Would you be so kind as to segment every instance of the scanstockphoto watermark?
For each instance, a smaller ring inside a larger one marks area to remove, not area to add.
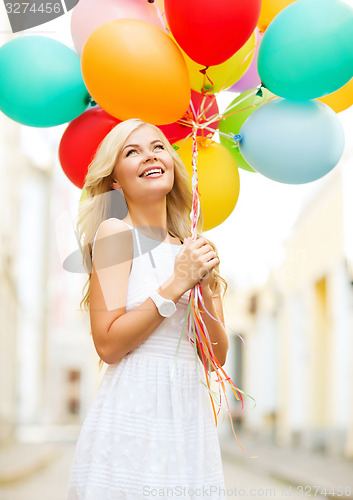
[[[154,488],[147,485],[143,487],[143,494],[146,498],[150,497],[155,498],[170,498],[174,497],[195,498],[200,498],[215,497],[219,498],[242,497],[280,498],[292,496],[296,496],[301,497],[306,496],[332,496],[345,498],[351,498],[351,486],[339,486],[328,488],[321,486],[301,485],[278,488],[241,488],[237,487],[229,488],[223,488],[219,486],[205,486],[197,488],[193,488],[182,486],[178,486],[171,488]]]
[[[146,498],[150,497],[155,498],[171,498],[176,497],[193,498],[197,497],[202,498],[212,497],[213,498],[246,497],[250,496],[257,497],[278,497],[289,496],[288,487],[286,492],[282,490],[277,492],[275,488],[240,488],[236,487],[230,488],[225,488],[215,485],[213,486],[205,486],[197,488],[193,488],[182,486],[178,486],[171,488],[155,488],[148,486],[143,486],[143,494]]]
[[[76,205],[73,210],[66,210],[56,217],[55,228],[60,260],[64,270],[73,273],[85,274],[93,272],[93,260],[107,310],[113,310],[124,306],[112,291],[109,277],[111,273],[118,265],[131,260],[137,263],[139,273],[154,276],[156,283],[160,281],[160,268],[157,261],[159,254],[155,249],[164,243],[168,235],[166,230],[157,226],[136,226],[133,231],[127,225],[125,231],[113,232],[107,236],[96,238],[97,230],[92,221],[92,227],[87,229],[82,242],[77,231],[78,214]],[[116,218],[121,220],[126,217],[128,212],[125,198],[119,190],[112,190],[87,199],[80,203],[80,208],[87,221],[93,214],[105,212],[104,219]],[[192,279],[199,281],[208,274],[203,270],[197,267],[190,269],[187,264],[187,256],[181,252],[179,256],[179,273],[181,278],[189,278],[193,272]],[[133,254],[131,254],[131,238],[133,243]],[[170,254],[174,253],[169,247]],[[94,259],[91,257],[94,251]]]
[[[4,4],[9,20],[11,27],[13,33],[17,33],[49,22],[65,14],[76,6],[79,0],[60,0],[44,1],[36,0],[20,1],[4,0]]]
[[[55,220],[55,229],[60,259],[64,270],[73,273],[92,273],[93,267],[91,252],[93,245],[96,257],[95,264],[96,271],[109,268],[127,261],[130,257],[124,250],[127,246],[128,239],[131,233],[130,227],[126,226],[126,231],[114,233],[103,238],[95,239],[97,233],[84,236],[84,242],[80,241],[77,229],[77,205],[60,213]],[[116,218],[122,220],[128,215],[127,205],[124,197],[119,190],[112,190],[80,202],[82,210],[86,213],[105,212],[105,219]],[[135,248],[134,259],[147,254],[151,267],[156,268],[152,251],[166,240],[167,233],[164,229],[157,226],[136,226],[137,234],[133,233]]]

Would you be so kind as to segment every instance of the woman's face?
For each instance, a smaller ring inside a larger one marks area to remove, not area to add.
[[[112,188],[117,189],[122,188],[124,196],[128,199],[134,199],[135,196],[144,197],[144,194],[151,196],[166,196],[172,189],[174,182],[174,160],[157,134],[152,127],[145,125],[131,133],[125,142],[117,160],[112,176],[115,182],[112,183]],[[143,176],[143,172],[162,168],[163,174],[159,169],[158,173]]]

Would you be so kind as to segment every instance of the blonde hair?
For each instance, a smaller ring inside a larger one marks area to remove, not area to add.
[[[128,206],[120,190],[114,190],[111,186],[115,164],[125,142],[132,132],[143,126],[150,126],[157,134],[174,160],[174,184],[172,190],[166,195],[167,227],[171,235],[182,240],[191,236],[190,215],[192,204],[192,195],[189,176],[184,164],[163,133],[158,127],[138,119],[129,119],[118,124],[109,132],[101,143],[93,159],[90,164],[86,175],[84,187],[86,191],[86,197],[79,206],[76,228],[83,258],[83,265],[88,274],[88,278],[83,289],[83,297],[80,303],[80,308],[89,311],[90,303],[91,274],[92,266],[92,243],[96,232],[101,222],[109,217],[116,217],[121,218],[122,208],[127,216]],[[219,275],[219,262],[212,270],[210,280],[210,287],[214,295],[219,295],[223,286],[223,296],[228,288],[226,280]],[[197,237],[201,236],[203,217],[201,207],[197,227]],[[217,250],[214,244],[206,238],[208,242],[212,247],[218,256]],[[117,203],[120,203],[120,208],[117,214]]]

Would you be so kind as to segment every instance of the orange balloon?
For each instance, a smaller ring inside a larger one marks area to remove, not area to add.
[[[343,111],[353,105],[353,78],[343,86],[334,92],[317,99],[318,100],[326,104],[330,107],[337,113]]]
[[[147,22],[135,19],[121,19],[101,25],[91,34],[84,45],[81,59],[82,73],[85,85],[93,98],[107,113],[121,120],[132,118],[138,118],[156,125],[162,125],[175,122],[185,114],[188,108],[191,96],[189,76],[186,64],[180,51],[174,42],[162,30]]]
[[[281,11],[296,0],[262,0],[261,7],[260,16],[257,25],[260,31],[264,33],[268,26],[277,14]]]
[[[203,231],[209,230],[221,224],[233,212],[239,196],[240,184],[239,172],[237,165],[231,153],[223,146],[223,145],[201,137],[197,139],[198,149],[198,162],[197,166],[198,176],[198,187],[200,198],[200,203],[203,215]],[[173,145],[178,147],[177,152],[185,165],[190,178],[190,188],[192,185],[192,138],[178,141]]]

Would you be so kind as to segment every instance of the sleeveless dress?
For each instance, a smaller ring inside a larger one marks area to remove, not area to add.
[[[189,340],[186,327],[183,333],[178,352],[175,356],[182,329],[183,318],[186,311],[190,289],[176,303],[177,310],[171,317],[165,318],[149,337],[117,363],[108,365],[99,388],[82,426],[77,442],[69,480],[67,500],[138,500],[150,497],[167,498],[178,496],[185,498],[224,498],[224,479],[218,435],[208,391],[201,381],[206,381],[201,359],[195,357],[194,347]],[[133,242],[133,259],[129,277],[126,313],[142,303],[169,278],[173,271],[175,258],[182,246],[158,242],[149,238],[135,228],[125,223],[132,230]]]

